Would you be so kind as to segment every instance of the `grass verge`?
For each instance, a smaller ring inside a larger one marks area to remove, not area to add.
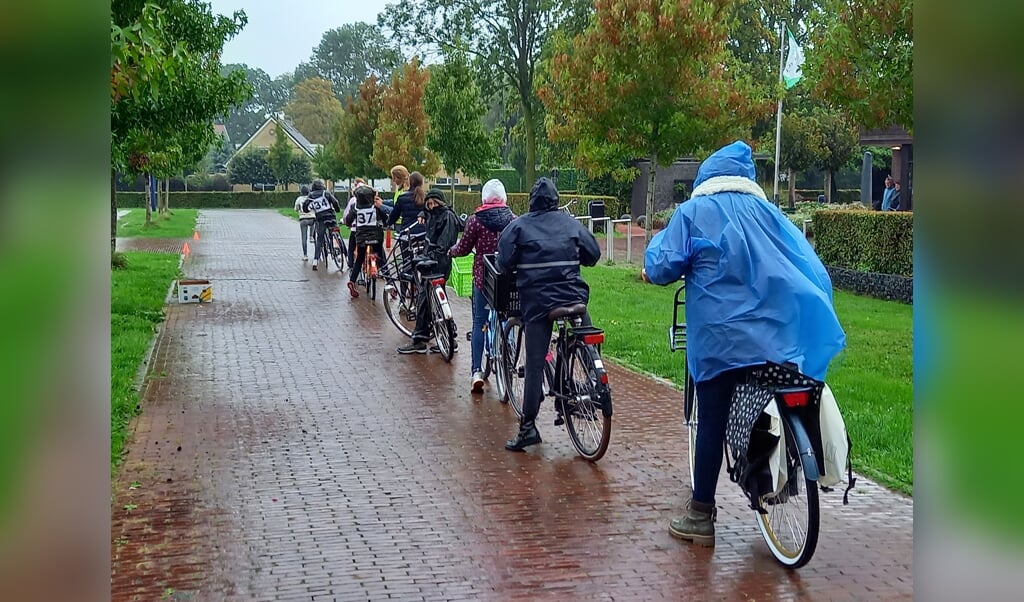
[[[164,302],[171,282],[180,276],[178,254],[138,252],[126,252],[127,268],[111,271],[111,468],[119,462],[127,435],[127,427],[131,419],[139,410],[139,393],[135,388],[135,378],[159,323],[164,319]]]
[[[140,208],[130,209],[128,214],[118,220],[117,227],[117,237],[173,238],[191,238],[194,232],[198,211],[197,209],[171,209],[171,213],[161,216],[154,213],[150,224],[145,224],[145,208]]]
[[[840,405],[853,446],[852,456],[854,469],[900,492],[913,494],[912,384],[912,306],[835,291],[834,297],[836,310],[847,336],[847,349],[832,362],[827,379]],[[685,361],[683,354],[669,352],[668,335],[676,285],[662,287],[641,283],[638,268],[597,266],[584,269],[583,274],[591,289],[591,312],[597,326],[605,329],[608,336],[603,348],[605,355],[626,366],[670,380],[682,387]]]
[[[299,214],[294,209],[286,208],[277,209],[280,214],[293,219],[297,221],[299,218]],[[351,230],[340,221],[338,223],[343,240],[347,241]]]

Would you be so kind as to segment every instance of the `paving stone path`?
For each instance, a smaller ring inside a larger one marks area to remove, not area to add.
[[[576,457],[562,428],[553,426],[549,401],[539,420],[544,443],[520,455],[501,448],[516,426],[515,414],[489,390],[475,398],[469,394],[469,346],[465,341],[450,366],[435,355],[399,357],[393,350],[405,340],[389,322],[379,301],[353,300],[343,291],[345,277],[333,270],[313,272],[301,259],[298,224],[270,210],[202,211],[184,268],[186,276],[212,280],[213,303],[171,305],[155,348],[127,456],[114,479],[112,507],[112,600],[832,600],[910,599],[912,595],[913,501],[861,479],[845,508],[838,493],[823,496],[822,540],[811,565],[792,573],[773,561],[739,492],[724,475],[720,486],[717,548],[697,548],[670,538],[666,526],[688,498],[685,436],[681,424],[680,394],[667,385],[613,366],[611,372],[615,402],[613,438],[608,454],[595,466]],[[470,322],[469,300],[455,299],[455,311],[462,333]]]

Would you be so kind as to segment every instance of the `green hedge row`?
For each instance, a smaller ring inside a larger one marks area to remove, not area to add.
[[[294,202],[299,193],[296,191],[244,192],[189,191],[191,192],[170,192],[169,197],[169,206],[172,210],[176,208],[286,208],[294,206]],[[118,207],[123,208],[145,207],[145,192],[119,192],[115,194]]]
[[[913,276],[913,212],[883,212],[863,210],[848,210],[842,211],[822,210],[814,213],[812,217],[816,252],[825,264],[859,271],[909,276]]]
[[[577,199],[570,209],[575,216],[589,215],[589,202],[594,201],[601,201],[605,203],[605,212],[607,216],[617,219],[621,214],[620,209],[622,205],[615,197],[560,194],[560,206],[572,199]],[[456,213],[463,213],[472,214],[480,204],[481,198],[479,191],[468,192],[456,191],[454,200],[451,204]],[[529,193],[507,193],[508,205],[515,215],[522,215],[528,211],[529,203]],[[446,197],[450,197],[450,190],[445,190]]]

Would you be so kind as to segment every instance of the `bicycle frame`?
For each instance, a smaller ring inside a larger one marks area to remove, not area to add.
[[[558,331],[555,342],[555,352],[545,367],[545,382],[549,391],[555,398],[556,407],[561,414],[564,402],[573,400],[574,393],[571,389],[571,376],[568,372],[568,361],[574,345],[582,343],[591,353],[595,368],[600,372],[600,399],[596,400],[602,406],[602,412],[606,418],[612,415],[611,404],[607,403],[610,392],[608,386],[608,376],[596,347],[604,341],[603,330],[590,326],[582,326],[580,316],[565,318],[554,321]]]

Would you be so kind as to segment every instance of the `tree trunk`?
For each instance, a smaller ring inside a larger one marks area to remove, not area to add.
[[[787,205],[790,210],[795,210],[795,198],[796,194],[795,179],[795,172],[791,167],[788,171],[788,200]]]
[[[116,172],[111,169],[110,182],[110,203],[111,207],[110,226],[111,226],[110,235],[111,253],[113,254],[116,250],[116,236],[117,214],[116,189]]]
[[[148,174],[146,177],[145,193],[145,224],[148,226],[152,221],[152,213],[151,198],[153,193],[152,186],[152,181]]]
[[[170,180],[168,178],[167,182],[165,199],[164,200],[164,212],[168,215],[172,214],[169,209],[170,187],[170,183],[169,185]]]
[[[644,227],[645,233],[645,245],[650,243],[652,236],[654,210],[655,190],[657,166],[657,152],[652,152],[650,159],[650,167],[649,171],[645,210],[646,216]]]
[[[832,204],[832,190],[833,172],[830,170],[826,170],[825,175],[825,190],[824,192],[827,204]]]
[[[536,137],[533,108],[530,103],[528,96],[521,93],[522,104],[524,113],[525,141],[525,187],[526,191],[531,190],[535,181],[536,175],[535,171],[536,167]]]

